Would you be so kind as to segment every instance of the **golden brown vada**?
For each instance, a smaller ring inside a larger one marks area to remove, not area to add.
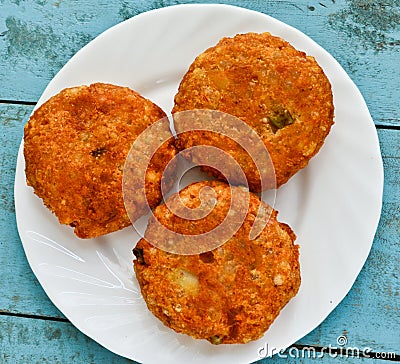
[[[248,33],[236,35],[232,38],[223,38],[217,45],[206,50],[195,59],[181,81],[178,92],[175,97],[174,113],[187,110],[206,109],[217,110],[235,116],[248,124],[259,134],[270,154],[275,170],[277,187],[283,184],[299,170],[305,167],[309,161],[320,149],[333,124],[334,110],[333,99],[330,82],[315,59],[296,49],[284,40],[269,33]],[[216,134],[202,131],[194,131],[178,134],[177,147],[182,150],[197,145],[212,145],[229,153],[239,162],[248,179],[250,190],[257,192],[262,190],[256,169],[240,147],[234,147]],[[208,172],[218,177],[222,177],[216,170],[205,168]],[[200,159],[199,164],[204,164]]]
[[[61,223],[74,227],[76,235],[81,238],[90,238],[109,233],[130,225],[130,220],[125,210],[122,191],[122,177],[125,160],[135,139],[149,126],[165,116],[164,112],[156,105],[129,88],[101,83],[96,83],[89,86],[67,88],[51,98],[34,112],[24,129],[24,151],[27,183],[57,217]],[[146,191],[150,206],[155,207],[161,200],[160,182],[162,172],[169,161],[176,153],[172,137],[154,157],[146,175]],[[136,218],[144,211],[144,201],[137,205]]]
[[[298,291],[301,279],[300,274],[298,246],[294,244],[295,235],[289,226],[277,221],[277,212],[263,202],[254,193],[249,193],[249,203],[245,218],[241,227],[228,241],[213,250],[191,255],[175,254],[155,247],[146,236],[138,242],[133,251],[135,255],[134,268],[143,296],[150,311],[167,326],[180,333],[186,334],[198,339],[205,339],[214,344],[244,343],[260,338],[279,314],[281,310]],[[190,242],[191,235],[214,229],[224,218],[229,211],[229,204],[232,194],[231,189],[239,189],[243,187],[232,187],[220,181],[205,181],[192,184],[180,191],[178,196],[190,210],[208,202],[199,200],[200,191],[205,187],[212,188],[214,192],[214,209],[207,216],[197,220],[187,220],[173,214],[166,204],[158,206],[154,211],[154,218],[150,220],[148,230],[152,229],[156,219],[166,227],[181,234],[187,234]],[[249,234],[257,214],[261,212],[265,226],[255,239],[250,240]],[[172,196],[166,201],[173,210],[175,201]]]

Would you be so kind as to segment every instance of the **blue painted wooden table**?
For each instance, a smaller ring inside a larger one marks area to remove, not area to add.
[[[364,95],[377,129],[383,158],[385,177],[382,214],[369,258],[348,295],[321,325],[286,351],[286,359],[283,355],[261,360],[264,363],[305,362],[341,363],[349,360],[355,363],[382,363],[386,360],[400,361],[400,286],[399,282],[400,250],[400,72],[400,1],[338,0],[278,0],[270,1],[232,0],[227,3],[263,12],[296,27],[312,38],[333,55],[345,69]],[[49,81],[74,53],[103,31],[115,24],[147,10],[177,4],[177,0],[132,1],[128,0],[105,1],[85,0],[80,2],[64,0],[0,0],[0,184],[1,188],[0,208],[0,363],[126,363],[130,361],[111,353],[75,329],[48,299],[29,267],[17,232],[13,199],[13,188],[16,158],[24,126],[35,104]],[[319,358],[308,357],[307,351],[300,352],[303,358],[291,358],[290,354],[304,347],[319,350],[323,347],[335,346],[338,336],[346,336],[349,347],[371,348],[370,357],[348,358],[339,355],[335,358],[325,355]]]

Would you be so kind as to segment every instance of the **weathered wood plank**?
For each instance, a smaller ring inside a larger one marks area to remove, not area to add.
[[[343,1],[325,0],[321,1],[291,0],[278,0],[265,2],[260,0],[230,0],[223,3],[236,5],[263,12],[296,27],[311,37],[326,49],[339,61],[359,87],[365,98],[375,122],[382,125],[400,125],[400,112],[398,106],[400,76],[396,69],[399,62],[400,38],[400,5],[398,1],[374,2],[354,0]],[[75,2],[40,0],[1,0],[0,23],[0,99],[7,99],[36,101],[50,80],[75,52],[107,28],[141,12],[160,7],[177,4],[178,0],[166,0],[134,1],[120,0],[112,2],[98,2],[95,7],[90,0]],[[201,2],[215,2],[209,0]]]
[[[132,361],[118,356],[107,350],[77,330],[69,323],[40,320],[35,320],[24,318],[0,316],[0,362],[5,364],[24,363],[47,363],[51,364],[60,363],[91,363],[96,364],[131,363]]]
[[[5,364],[23,363],[38,364],[46,363],[53,364],[57,363],[82,364],[126,364],[135,362],[119,356],[107,350],[77,330],[69,323],[40,320],[34,320],[23,318],[0,316],[0,363]],[[326,352],[323,356],[309,348],[303,351],[292,347],[286,352],[276,355],[271,358],[259,360],[257,364],[282,364],[287,363],[292,364],[331,363],[344,364],[350,361],[360,364],[384,364],[384,361],[366,358],[350,358],[335,356],[334,352],[330,354]]]
[[[353,0],[339,2],[331,0],[313,1],[267,1],[234,0],[225,2],[266,13],[300,29],[324,47],[340,62],[363,93],[376,125],[400,125],[400,112],[398,107],[400,76],[398,72],[400,41],[400,5],[398,1],[376,2]],[[54,0],[0,0],[0,99],[36,101],[50,80],[77,50],[110,26],[146,10],[176,4],[175,0],[97,2],[95,6],[88,0],[73,3]],[[398,351],[400,347],[399,297],[400,293],[398,273],[399,262],[400,196],[400,131],[379,130],[385,173],[384,205],[381,220],[370,256],[350,293],[329,317],[314,331],[298,342],[304,345],[335,346],[338,335],[346,335],[349,346],[361,348],[369,347],[374,351]],[[0,105],[0,173],[0,209],[0,278],[2,282],[0,298],[0,311],[59,318],[63,316],[48,299],[29,268],[16,230],[13,199],[13,188],[15,161],[24,123],[32,110],[30,106]],[[0,362],[9,363],[64,363],[125,363],[130,362],[105,350],[67,323],[0,315]],[[275,357],[262,363],[290,363],[333,362],[329,355],[319,360]],[[357,363],[384,363],[373,359],[356,359]],[[340,363],[347,359],[335,357],[334,361]]]
[[[400,132],[395,130],[378,130],[384,162],[385,174],[384,205],[381,219],[370,256],[367,262],[350,293],[329,317],[315,330],[299,342],[299,344],[324,346],[335,345],[338,336],[346,334],[350,346],[369,347],[375,351],[388,351],[399,350],[400,346],[399,298],[400,292],[398,273],[400,247],[398,241],[400,226],[400,185],[398,181],[400,169]],[[0,105],[0,144],[1,148],[0,161],[1,170],[0,185],[1,190],[0,239],[0,278],[2,282],[0,298],[0,309],[6,312],[55,317],[63,317],[47,297],[29,268],[16,230],[13,199],[13,186],[16,157],[24,125],[33,107],[16,105]]]
[[[64,317],[49,300],[31,271],[23,250],[16,227],[13,193],[16,161],[19,146],[23,133],[23,126],[32,111],[32,106],[0,105],[0,149],[0,191],[1,195],[0,202],[0,279],[1,283],[0,306],[0,312],[22,312],[28,314],[43,315],[57,317]]]

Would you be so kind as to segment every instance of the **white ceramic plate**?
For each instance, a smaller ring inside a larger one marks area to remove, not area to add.
[[[179,82],[196,55],[217,42],[220,38],[250,31],[261,32],[268,31],[289,41],[296,47],[315,57],[331,80],[334,96],[336,122],[320,153],[311,161],[308,167],[299,173],[278,191],[275,207],[280,211],[280,220],[289,223],[297,234],[301,250],[302,285],[298,294],[286,307],[262,339],[243,345],[213,346],[204,341],[197,341],[166,328],[147,311],[133,274],[131,250],[139,237],[132,228],[88,241],[81,241],[75,237],[71,228],[61,225],[26,185],[24,173],[24,160],[21,146],[17,164],[15,187],[15,199],[18,228],[29,263],[47,294],[54,303],[77,328],[113,352],[140,362],[186,363],[191,362],[224,363],[243,363],[257,360],[259,348],[268,343],[269,348],[282,349],[292,344],[318,326],[344,297],[352,286],[368,255],[380,215],[383,184],[383,170],[376,130],[360,92],[334,58],[309,38],[297,30],[264,14],[226,5],[180,5],[152,11],[134,17],[106,31],[78,52],[52,80],[39,100],[38,106],[63,88],[100,81],[128,86],[138,91],[170,112]]]

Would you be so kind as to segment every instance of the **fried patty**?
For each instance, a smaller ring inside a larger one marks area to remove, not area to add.
[[[320,149],[333,123],[334,112],[333,99],[330,82],[315,59],[296,49],[287,42],[268,33],[246,33],[230,38],[224,38],[215,46],[208,49],[196,58],[181,81],[178,92],[175,97],[174,113],[186,110],[205,109],[217,110],[234,116],[245,122],[258,133],[270,154],[275,170],[277,187],[283,184],[299,170],[305,167],[309,161]],[[265,189],[260,183],[259,175],[250,158],[241,148],[214,133],[199,131],[181,133],[176,144],[179,149],[185,149],[197,145],[213,145],[229,153],[239,162],[247,177],[251,191],[258,191]],[[204,169],[218,177],[222,177],[220,173],[210,168]],[[197,160],[197,164],[205,164],[202,160]]]
[[[249,202],[244,221],[238,231],[223,244],[210,251],[192,255],[176,254],[155,247],[146,236],[139,241],[133,251],[135,255],[134,268],[143,296],[150,311],[167,326],[180,333],[186,334],[198,339],[205,339],[214,344],[222,344],[245,343],[260,338],[279,314],[281,310],[298,291],[301,279],[300,274],[298,246],[294,244],[295,234],[288,225],[277,221],[277,212],[260,200],[255,194],[249,193]],[[232,194],[230,186],[220,181],[203,181],[190,185],[179,192],[180,198],[188,208],[192,209],[207,205],[206,193],[199,199],[200,192],[204,187],[211,188],[215,191],[212,203],[214,209],[208,215],[197,220],[184,219],[171,213],[177,200],[172,196],[165,202],[170,204],[170,209],[164,204],[154,209],[154,218],[150,220],[148,231],[152,229],[156,219],[171,230],[188,235],[187,240],[191,240],[190,236],[213,229],[223,221],[227,212]],[[252,241],[249,237],[249,233],[254,223],[259,210],[265,226]],[[232,191],[243,187],[232,187]]]
[[[60,223],[72,226],[76,235],[81,238],[91,238],[112,232],[127,226],[131,223],[124,206],[122,190],[122,177],[125,160],[135,139],[149,126],[165,116],[164,112],[156,105],[129,88],[100,83],[64,89],[47,101],[34,112],[24,129],[24,151],[27,183],[59,219]],[[146,191],[150,207],[155,207],[161,200],[160,181],[162,172],[169,160],[177,153],[171,138],[153,158],[146,175]],[[135,210],[130,217],[139,217],[145,210],[145,201],[138,201]]]

